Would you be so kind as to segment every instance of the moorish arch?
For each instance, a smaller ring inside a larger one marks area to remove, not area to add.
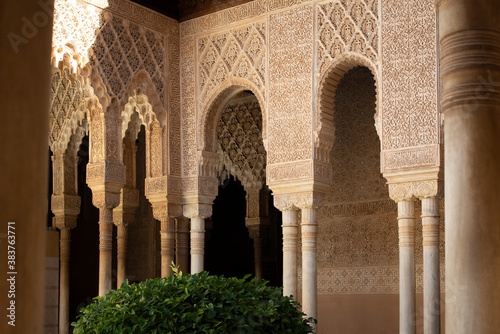
[[[267,141],[267,111],[264,97],[256,85],[246,79],[236,78],[231,78],[221,83],[205,104],[202,110],[199,122],[199,126],[198,147],[209,152],[216,152],[217,148],[216,127],[223,107],[236,95],[244,91],[250,91],[256,98],[259,104],[262,114],[262,137],[265,144]]]
[[[207,254],[206,261],[207,269],[219,274],[242,276],[246,273],[253,273],[257,277],[272,278],[276,285],[276,276],[281,276],[280,249],[275,249],[278,242],[269,240],[269,235],[281,241],[281,235],[272,228],[282,224],[275,219],[269,225],[272,208],[272,201],[265,180],[266,150],[264,145],[265,121],[265,113],[262,109],[262,101],[255,92],[253,85],[241,79],[233,79],[226,82],[220,87],[218,96],[211,99],[208,104],[210,108],[202,116],[202,131],[200,147],[213,154],[214,165],[219,184],[218,192],[215,196],[212,220],[207,223]],[[228,258],[222,261],[225,254]],[[271,224],[272,231],[268,233]]]
[[[333,121],[333,117],[335,106],[335,94],[338,86],[341,80],[348,71],[357,66],[363,66],[369,68],[375,78],[376,96],[376,111],[374,116],[376,128],[379,136],[382,134],[381,129],[379,108],[380,90],[378,83],[378,70],[372,60],[360,54],[348,52],[337,56],[326,71],[325,70],[320,79],[318,84],[317,97],[318,104],[316,130],[317,141],[334,142],[334,137],[335,125]]]

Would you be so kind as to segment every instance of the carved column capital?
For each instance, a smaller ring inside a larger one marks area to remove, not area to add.
[[[106,208],[108,209],[112,209],[120,205],[120,193],[118,192],[104,191],[92,191],[92,202],[94,206],[100,209]]]
[[[410,200],[414,199],[413,188],[412,184],[413,183],[410,182],[406,183],[389,184],[389,197],[395,201],[396,202],[398,202]]]
[[[182,205],[174,203],[169,203],[166,201],[162,201],[164,202],[154,202],[152,203],[153,209],[153,215],[157,220],[161,220],[167,218],[175,218],[179,217],[183,215],[183,210]]]
[[[193,203],[191,204],[187,204],[183,205],[183,215],[188,218],[192,219],[193,218],[207,218],[211,216],[212,214],[212,205],[210,204]]]
[[[315,191],[303,191],[305,192],[290,193],[274,194],[274,203],[275,207],[281,211],[294,209],[313,208],[318,208],[325,204],[325,197],[324,193]]]
[[[424,180],[400,183],[389,184],[389,194],[390,198],[397,202],[418,198],[420,199],[434,197],[443,198],[443,184],[442,180],[434,179],[436,180]]]

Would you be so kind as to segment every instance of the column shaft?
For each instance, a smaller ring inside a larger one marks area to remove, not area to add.
[[[282,218],[283,242],[283,295],[297,297],[297,242],[298,238],[297,211],[292,209],[283,210]]]
[[[189,220],[183,217],[176,219],[176,263],[179,268],[182,272],[188,272],[189,268],[188,266],[189,262]]]
[[[255,272],[255,276],[258,280],[263,278],[262,273],[262,242],[260,237],[254,237],[256,238],[252,238],[254,242],[254,258]]]
[[[68,228],[62,228],[60,231],[60,278],[59,287],[60,291],[59,296],[59,334],[67,334],[69,330],[69,291],[70,287],[69,282],[70,257],[71,235],[71,230]]]
[[[100,208],[100,219],[99,223],[100,241],[99,248],[100,252],[99,261],[99,296],[103,296],[111,290],[112,276],[112,243],[113,223],[112,216],[113,212],[112,208]]]
[[[126,270],[127,252],[127,248],[128,228],[124,223],[117,225],[117,288],[121,287],[126,278]]]
[[[446,329],[447,333],[468,334],[476,333],[487,334],[498,333],[500,326],[500,204],[500,24],[500,7],[497,0],[486,0],[478,2],[462,0],[438,2],[439,18],[442,93],[441,104],[444,113],[445,183],[445,211],[446,231],[445,235],[446,273]]]
[[[400,296],[400,334],[415,334],[415,270],[414,255],[415,233],[415,224],[414,199],[398,201],[399,248],[400,256],[399,262]]]
[[[424,289],[424,334],[440,334],[440,274],[439,251],[439,199],[435,197],[422,199],[422,214],[423,236],[424,275],[423,279]]]
[[[191,238],[191,274],[195,274],[203,271],[204,267],[204,249],[205,223],[204,218],[197,217],[193,217],[191,220],[191,230],[190,234]]]
[[[317,208],[308,207],[302,209],[301,235],[302,239],[302,310],[309,317],[317,318],[317,272],[316,253],[317,231]]]
[[[175,219],[173,218],[166,217],[161,219],[161,276],[166,277],[170,276],[173,272],[171,266],[173,261],[175,263]]]

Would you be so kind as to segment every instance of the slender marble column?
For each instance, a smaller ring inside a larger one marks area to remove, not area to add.
[[[191,229],[190,233],[191,241],[191,274],[195,274],[200,272],[204,270],[204,248],[205,244],[204,240],[205,234],[205,222],[204,218],[196,217],[191,217]]]
[[[309,317],[317,318],[317,271],[316,254],[317,232],[317,209],[313,207],[302,208],[301,234],[302,240],[302,311]]]
[[[438,1],[442,89],[441,104],[444,113],[445,181],[445,211],[446,231],[445,235],[446,273],[446,320],[445,327],[447,333],[466,334],[491,334],[499,332],[500,324],[500,152],[500,6],[498,0],[471,1],[467,0]]]
[[[440,275],[439,252],[439,199],[436,197],[422,198],[422,213],[424,272],[423,282],[424,286],[424,334],[440,334]]]
[[[254,237],[256,238],[252,238],[254,242],[254,252],[255,276],[258,280],[263,278],[262,271],[262,245],[261,238],[259,237]]]
[[[126,270],[127,250],[128,228],[127,224],[123,223],[117,225],[117,288],[121,287],[126,278]]]
[[[99,296],[103,296],[111,290],[112,276],[112,238],[113,226],[114,226],[112,217],[113,213],[113,208],[99,208],[100,217],[99,226],[100,238],[99,251],[100,249],[99,264]]]
[[[161,276],[166,277],[170,276],[173,272],[171,266],[173,261],[175,263],[175,219],[173,218],[165,217],[161,219]]]
[[[64,334],[68,333],[69,325],[69,287],[70,289],[69,280],[70,258],[71,234],[71,228],[60,228],[60,283],[60,293],[59,298],[60,302],[59,309],[59,333]]]
[[[415,270],[414,255],[415,233],[415,220],[414,199],[409,200],[403,200],[398,202],[399,247],[400,256],[399,258],[400,292],[400,334],[415,334]]]
[[[179,268],[181,272],[188,272],[189,268],[188,266],[189,262],[189,221],[186,217],[181,217],[176,220],[176,263]]]
[[[283,295],[297,297],[297,249],[298,231],[297,218],[298,212],[292,209],[288,209],[283,211],[282,217],[283,243]]]

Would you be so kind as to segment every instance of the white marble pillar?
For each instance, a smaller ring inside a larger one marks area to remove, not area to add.
[[[104,296],[111,290],[112,276],[112,249],[113,219],[113,209],[105,207],[99,209],[99,213],[100,217],[99,222],[99,249],[100,253],[99,258],[99,296]]]
[[[498,0],[471,1],[467,0],[437,1],[439,23],[442,91],[441,104],[444,115],[445,181],[445,241],[446,333],[462,334],[489,334],[498,333],[500,329],[500,122],[500,5]]]
[[[298,231],[298,211],[293,209],[287,209],[282,211],[283,248],[283,295],[297,297],[297,253]]]
[[[399,280],[400,292],[399,290],[400,302],[400,315],[399,320],[400,330],[400,334],[415,334],[415,269],[414,256],[415,234],[415,218],[414,199],[398,201],[398,215],[399,237]]]
[[[170,276],[173,272],[172,267],[172,262],[175,262],[175,219],[168,217],[162,217],[161,220],[161,228],[160,232],[161,234],[161,276],[166,277]]]
[[[59,299],[59,334],[67,334],[70,326],[69,321],[69,292],[70,288],[69,279],[70,263],[71,229],[66,227],[60,229],[60,269],[59,286],[60,290]]]
[[[424,334],[440,334],[440,274],[439,251],[439,226],[440,222],[439,215],[439,199],[436,197],[430,197],[426,198],[422,198],[422,218],[424,270],[423,276],[424,292]]]
[[[127,249],[128,231],[128,227],[126,223],[122,223],[117,225],[117,288],[121,287],[126,278],[126,271]]]
[[[317,269],[316,254],[317,232],[317,209],[313,207],[306,207],[302,209],[301,235],[302,241],[302,311],[309,317],[317,318]]]
[[[204,218],[198,217],[192,217],[191,220],[190,241],[191,245],[191,274],[195,274],[200,272],[204,270],[204,263],[205,231],[205,222]]]
[[[181,217],[176,219],[176,264],[182,272],[188,272],[189,268],[188,266],[189,262],[189,221],[186,217]]]

